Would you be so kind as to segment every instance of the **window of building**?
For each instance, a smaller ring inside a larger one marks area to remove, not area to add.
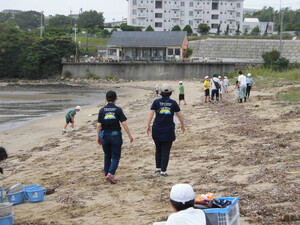
[[[192,7],[194,6],[194,3],[193,2],[189,2],[189,6]]]
[[[184,26],[185,24],[184,20],[180,20],[180,26]]]
[[[219,19],[219,15],[211,15],[211,19],[215,20]]]
[[[241,13],[239,12],[237,12],[236,15],[236,17],[241,17]]]
[[[115,49],[108,49],[108,55],[116,56],[117,54],[117,50]]]
[[[189,16],[193,16],[193,11],[189,11]]]
[[[185,6],[185,2],[181,2],[180,4],[182,8],[183,7]]]
[[[156,22],[155,25],[155,27],[162,27],[162,23],[160,22]]]
[[[180,11],[180,16],[183,16],[181,17],[185,16],[185,11]]]
[[[177,48],[175,50],[175,55],[180,55],[180,50],[181,49]]]
[[[207,5],[209,5],[209,2],[207,2]]]
[[[137,5],[137,0],[133,0],[133,5]]]
[[[220,14],[223,14],[223,12],[220,12]]]
[[[241,4],[239,3],[237,3],[237,8],[241,8]]]
[[[173,51],[174,53],[173,49],[168,49],[168,55],[173,55]]]
[[[162,18],[162,13],[155,13],[155,18]]]
[[[211,28],[213,29],[217,29],[218,28],[218,24],[211,24]]]
[[[132,24],[135,25],[136,25],[136,21],[137,23],[136,19],[132,19]]]
[[[213,2],[212,5],[212,10],[218,10],[219,6],[219,3],[215,2]]]
[[[189,25],[193,26],[191,25],[193,25],[193,20],[189,20]]]
[[[133,15],[136,15],[137,13],[136,9],[133,9],[132,12]]]
[[[160,8],[161,10],[162,6],[162,1],[155,1],[155,7],[156,9]]]

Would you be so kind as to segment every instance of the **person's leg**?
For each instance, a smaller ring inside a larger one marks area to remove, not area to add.
[[[111,138],[112,138],[111,149],[112,154],[111,157],[111,161],[108,174],[109,173],[113,175],[115,175],[117,169],[119,164],[119,162],[121,155],[121,148],[123,143],[122,136],[121,134],[117,135],[112,135]]]
[[[216,101],[219,102],[219,90],[216,90]]]
[[[101,137],[101,141],[104,154],[104,169],[105,177],[109,171],[109,170],[111,163],[112,154],[111,147],[111,143],[110,136],[106,135],[107,136],[103,135],[105,136]]]
[[[161,170],[161,166],[162,154],[162,142],[161,142],[154,140],[156,149],[155,154],[156,170]]]
[[[74,122],[71,122],[71,128],[74,129]]]
[[[249,99],[250,96],[251,86],[247,86],[247,96]]]
[[[214,101],[214,97],[216,93],[216,89],[213,89],[211,93],[211,99],[213,103]]]
[[[65,131],[68,125],[68,123],[65,123],[63,130],[64,129]]]
[[[173,142],[165,142],[163,143],[162,144],[162,151],[161,166],[161,170],[162,172],[166,172],[168,165],[170,152],[172,145]]]

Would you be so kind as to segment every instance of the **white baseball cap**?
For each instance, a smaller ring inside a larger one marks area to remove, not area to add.
[[[171,85],[167,83],[163,83],[165,84],[162,84],[160,88],[161,92],[166,93],[174,92],[173,91],[173,89]]]
[[[77,110],[81,110],[81,107],[80,106],[76,106],[75,109]]]
[[[195,193],[191,185],[187,184],[177,184],[173,186],[170,193],[170,199],[176,202],[180,202],[184,204],[187,202],[188,202],[195,199]]]
[[[205,76],[205,79],[208,79],[209,77],[210,76]]]
[[[247,74],[248,78],[249,77],[253,75],[250,73]]]
[[[218,79],[221,79],[223,77],[219,76],[218,75]]]
[[[227,79],[227,76],[224,76],[224,79]]]
[[[179,80],[179,85],[181,83],[182,84],[184,82],[180,81]]]

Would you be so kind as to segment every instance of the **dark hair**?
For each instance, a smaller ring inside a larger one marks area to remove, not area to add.
[[[174,201],[170,199],[170,201],[172,205],[176,210],[177,211],[179,211],[187,209],[187,208],[194,207],[194,199],[184,203],[183,205],[183,203]]]
[[[239,74],[243,74],[243,72],[241,71],[239,71]]]
[[[173,92],[162,92],[159,94],[163,97],[170,97],[172,93]]]
[[[213,77],[217,77],[218,75],[217,74],[213,74]]]
[[[117,99],[117,95],[116,92],[112,91],[108,91],[106,94],[106,99],[108,102],[112,102],[116,100]]]
[[[7,159],[8,156],[6,151],[5,148],[1,147],[0,148],[0,161]]]

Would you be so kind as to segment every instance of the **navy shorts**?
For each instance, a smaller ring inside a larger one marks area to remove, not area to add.
[[[179,100],[184,100],[184,94],[179,94]]]
[[[71,118],[66,118],[66,122],[67,124],[72,123],[72,122]]]
[[[209,89],[206,89],[205,92],[205,96],[209,96]]]

